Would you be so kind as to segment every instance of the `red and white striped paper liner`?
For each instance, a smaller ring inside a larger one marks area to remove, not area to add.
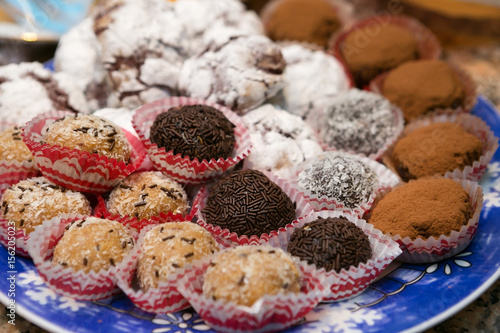
[[[307,314],[321,301],[329,287],[325,275],[314,267],[301,261],[294,259],[301,272],[302,278],[301,290],[299,294],[290,293],[288,294],[262,297],[250,307],[238,305],[232,302],[226,302],[222,300],[214,301],[204,296],[202,290],[205,272],[214,255],[203,259],[191,268],[178,282],[178,289],[184,296],[202,319],[213,329],[222,332],[258,332],[279,331],[291,326]]]
[[[142,144],[134,135],[124,130],[131,147],[131,159],[129,163],[122,162],[100,155],[56,145],[41,144],[42,129],[48,124],[67,115],[73,115],[73,113],[65,111],[53,111],[39,115],[25,125],[22,135],[23,139],[33,155],[42,175],[52,182],[59,185],[75,191],[94,193],[104,193],[113,188],[118,182],[126,177],[139,167],[144,160],[146,153]]]
[[[283,232],[289,229],[294,229],[300,219],[314,211],[313,207],[309,203],[299,191],[288,182],[267,171],[259,170],[263,173],[273,182],[277,185],[287,194],[291,201],[296,203],[296,219],[289,224],[283,227],[261,235],[254,235],[250,236],[244,235],[239,236],[238,234],[227,229],[223,229],[219,226],[214,225],[207,223],[203,211],[210,191],[208,187],[203,186],[198,193],[194,201],[193,206],[196,210],[195,215],[197,218],[197,223],[205,228],[212,234],[229,240],[240,245],[261,245],[267,243],[271,237],[276,236],[279,232]]]
[[[24,229],[16,228],[15,223],[6,219],[2,216],[0,216],[0,242],[10,253],[13,249],[17,255],[24,257],[29,258],[30,256],[27,249],[27,242],[30,236],[25,233]]]
[[[36,169],[34,162],[22,161],[23,162],[13,161],[0,160],[0,196],[4,190],[22,180],[37,176],[41,173]]]
[[[177,181],[184,184],[201,184],[221,175],[226,171],[231,169],[239,162],[249,155],[251,148],[251,140],[247,129],[244,123],[236,113],[225,107],[217,104],[200,99],[185,97],[170,97],[146,104],[136,110],[132,119],[132,124],[142,142],[155,169],[160,171]],[[221,158],[217,159],[198,161],[187,156],[183,158],[181,154],[174,155],[172,151],[165,151],[165,148],[160,148],[149,140],[150,134],[150,129],[157,115],[167,111],[172,107],[183,105],[198,105],[196,104],[208,105],[213,107],[222,112],[229,121],[235,125],[234,131],[236,140],[234,150],[232,156],[226,159]]]

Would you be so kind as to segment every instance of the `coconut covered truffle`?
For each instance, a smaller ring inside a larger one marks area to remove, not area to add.
[[[252,170],[238,170],[219,180],[211,190],[203,210],[207,223],[235,232],[239,236],[244,235],[248,236],[265,234],[290,224],[295,218],[295,205],[284,191],[260,171]]]
[[[397,129],[395,117],[392,106],[389,101],[377,94],[356,89],[352,89],[347,92],[340,94],[331,101],[330,106],[326,109],[325,113],[320,115],[317,119],[320,139],[329,146],[338,149],[349,150],[369,156],[376,153],[387,144],[390,139],[397,133]]]
[[[21,181],[5,190],[1,200],[1,216],[10,221],[14,221],[17,229],[23,229],[27,235],[32,232],[36,226],[40,225],[45,221],[64,214],[73,214],[91,215],[91,207],[89,202],[83,194],[65,188],[51,183],[43,177],[36,177]]]
[[[140,287],[145,291],[151,288],[157,288],[159,281],[166,281],[170,275],[187,264],[214,253],[219,250],[219,246],[210,233],[202,227],[190,222],[172,222],[159,225],[147,232],[141,247],[137,269],[137,278]]]
[[[292,293],[300,293],[301,281],[300,270],[287,253],[280,249],[267,246],[240,246],[230,250],[222,252],[215,257],[212,261],[205,274],[203,286],[203,292],[204,296],[213,300],[222,300],[226,302],[233,302],[238,305],[251,306],[260,298],[266,295],[272,295]]]
[[[297,185],[304,190],[318,197],[324,196],[338,200],[344,204],[347,208],[355,208],[366,202],[373,193],[378,183],[378,178],[374,171],[365,163],[355,156],[347,153],[337,152],[326,152],[306,162],[303,170],[299,174],[297,180]]]
[[[199,161],[230,157],[233,151],[235,143],[234,125],[226,118],[222,112],[208,105],[185,105],[171,108],[166,112],[161,113],[157,115],[150,129],[150,138],[151,142],[157,144],[159,148],[165,148],[166,151],[173,151],[174,155],[180,154],[184,157],[197,158]]]
[[[94,217],[87,217],[89,218],[75,221],[68,225],[62,237],[54,248],[54,253],[52,261],[52,265],[60,265],[71,268],[74,271],[81,271],[88,273],[92,271],[97,273],[101,270],[107,270],[121,262],[125,256],[134,246],[134,239],[128,229],[123,225],[118,222]]]
[[[338,273],[343,269],[348,270],[352,266],[356,267],[361,263],[366,263],[372,256],[372,252],[368,236],[357,226],[343,217],[335,218],[330,217],[324,219],[320,217],[318,219],[307,224],[301,228],[296,230],[291,236],[287,249],[290,254],[315,265],[319,268],[323,268],[327,271],[335,271]]]
[[[22,130],[21,127],[13,126],[0,132],[0,160],[11,162],[11,161],[24,162],[32,163],[32,169],[37,170],[36,163],[35,165],[34,159],[30,151],[26,145],[22,140],[21,134]]]
[[[141,219],[149,219],[162,213],[180,214],[184,215],[188,212],[189,206],[186,193],[181,185],[160,172],[146,171],[132,174],[123,180],[111,191],[106,203],[107,208],[110,213],[122,216],[132,216]]]
[[[44,143],[51,145],[56,145],[88,152],[92,154],[97,154],[111,158],[121,162],[128,162],[131,155],[131,147],[127,140],[124,132],[117,125],[106,119],[91,115],[77,115],[73,116],[66,116],[56,121],[45,128],[42,133],[42,139]]]

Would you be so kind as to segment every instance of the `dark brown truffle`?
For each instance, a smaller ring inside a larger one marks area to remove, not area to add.
[[[455,108],[463,105],[465,97],[464,89],[458,76],[449,64],[440,60],[419,60],[405,63],[392,70],[388,75],[384,82],[382,89],[382,94],[394,104],[400,107],[403,112],[405,120],[408,121],[413,119],[437,108]]]
[[[358,87],[363,87],[378,74],[394,68],[404,62],[417,59],[419,56],[418,43],[410,31],[398,25],[394,24],[383,25],[375,21],[349,33],[340,46],[342,54],[349,68],[353,75],[355,82]],[[377,35],[372,32],[378,31]]]
[[[298,257],[302,260],[306,260],[310,264],[314,264],[319,268],[323,268],[327,271],[333,271],[340,272],[342,268],[347,270],[352,266],[356,267],[361,263],[366,263],[372,256],[372,252],[368,236],[357,226],[343,217],[337,218],[330,217],[325,219],[319,217],[318,219],[307,224],[293,233],[288,244],[287,251],[293,255]]]
[[[475,136],[467,132],[458,124],[445,122],[432,124],[415,130],[399,140],[396,144],[392,154],[392,158],[400,176],[405,181],[409,180],[437,174],[443,175],[448,171],[452,171],[457,168],[462,169],[466,166],[471,165],[481,157],[482,153],[482,141]]]
[[[233,151],[235,143],[234,125],[226,118],[222,112],[210,106],[204,105],[190,105],[174,107],[165,112],[159,114],[154,121],[150,131],[150,138],[151,142],[157,144],[159,148],[164,147],[166,151],[173,151],[174,155],[181,154],[183,158],[187,156],[192,159],[197,158],[199,161],[230,157]]]
[[[295,205],[282,189],[261,172],[254,170],[239,170],[221,179],[216,183],[208,197],[204,211],[206,222],[234,232],[240,236],[242,235],[253,236],[271,232],[285,226],[295,220]]]

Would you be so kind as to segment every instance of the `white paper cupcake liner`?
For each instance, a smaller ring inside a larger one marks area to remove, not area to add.
[[[201,184],[206,182],[223,174],[225,171],[230,170],[239,162],[249,155],[252,146],[248,131],[244,123],[236,113],[223,106],[200,99],[184,97],[170,97],[146,104],[135,111],[132,120],[132,124],[139,136],[155,169],[160,171],[177,181],[184,184]],[[183,158],[181,154],[174,155],[172,151],[165,151],[165,148],[160,148],[149,140],[150,136],[150,129],[157,115],[168,110],[172,107],[183,105],[195,105],[198,104],[209,105],[222,112],[227,119],[236,126],[234,130],[236,142],[232,156],[226,159],[220,158],[217,160],[213,159],[209,161],[204,160],[200,162],[187,156]]]
[[[329,291],[325,296],[323,301],[337,301],[353,297],[365,290],[380,274],[386,267],[402,253],[398,243],[393,240],[390,236],[385,235],[379,230],[372,225],[354,215],[348,214],[342,211],[326,210],[313,213],[300,220],[295,229],[300,229],[306,224],[314,221],[319,218],[338,217],[344,217],[357,226],[368,236],[372,250],[372,258],[365,263],[361,263],[357,267],[351,266],[348,270],[343,269],[338,273],[334,271],[327,272],[322,268],[316,268],[321,272],[325,273],[327,285],[331,286]],[[275,247],[278,247],[286,251],[290,238],[295,230],[289,230],[269,239],[269,244]]]
[[[37,226],[28,241],[28,251],[39,273],[49,288],[62,295],[79,300],[96,300],[108,297],[119,292],[119,288],[116,286],[117,276],[120,269],[118,264],[107,270],[102,269],[97,273],[93,271],[86,273],[79,271],[75,272],[70,268],[65,268],[60,265],[52,266],[52,257],[54,248],[62,236],[67,225],[74,221],[88,217],[89,216],[77,215],[65,215],[45,221],[41,226]]]
[[[303,317],[321,301],[329,287],[324,274],[316,270],[315,267],[294,259],[302,274],[302,287],[299,294],[290,293],[285,295],[267,296],[261,298],[251,307],[237,305],[231,302],[217,301],[204,297],[202,290],[205,272],[214,256],[205,258],[192,267],[178,282],[178,288],[191,305],[200,316],[211,328],[221,332],[258,332],[279,331],[291,326]]]
[[[450,122],[459,124],[464,130],[480,139],[483,144],[483,152],[479,159],[470,166],[466,166],[462,169],[457,168],[446,172],[444,176],[448,178],[461,178],[473,181],[478,181],[485,172],[488,164],[499,146],[498,139],[488,125],[483,120],[476,116],[468,114],[432,114],[411,122],[406,126],[401,137],[405,136],[417,129],[436,123]],[[397,167],[392,158],[392,150],[389,150],[383,160],[385,165],[397,174]]]
[[[300,192],[288,182],[275,176],[274,174],[261,170],[266,176],[283,190],[287,194],[291,201],[296,203],[296,219],[289,224],[277,230],[262,234],[249,236],[245,235],[238,236],[235,232],[207,223],[203,212],[210,189],[205,186],[200,189],[194,201],[193,206],[196,210],[195,215],[197,218],[197,223],[209,231],[213,235],[224,238],[240,245],[259,245],[267,243],[270,238],[288,229],[294,229],[299,220],[305,216],[313,212],[313,208]]]
[[[139,167],[144,160],[146,153],[142,144],[134,135],[124,130],[131,147],[131,158],[129,163],[119,162],[117,160],[78,150],[60,146],[40,143],[42,136],[42,129],[48,124],[67,115],[74,114],[66,111],[51,111],[38,116],[27,123],[22,134],[24,141],[32,153],[43,176],[54,183],[75,191],[94,193],[103,193],[109,191],[121,180],[125,178]]]

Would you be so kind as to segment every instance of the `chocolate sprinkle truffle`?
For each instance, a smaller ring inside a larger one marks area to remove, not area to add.
[[[239,305],[251,306],[260,298],[266,295],[272,295],[292,293],[299,294],[301,286],[301,277],[299,269],[290,256],[283,250],[269,246],[239,246],[226,251],[220,252],[208,267],[204,277],[203,290],[204,296],[213,300],[222,300],[228,302],[233,302]]]
[[[372,256],[372,251],[368,237],[361,229],[344,217],[336,218],[329,217],[324,219],[320,217],[312,222],[308,223],[300,229],[296,230],[291,236],[287,249],[290,254],[317,266],[319,268],[324,268],[327,272],[334,271],[338,273],[343,269],[349,270],[352,265],[356,267],[361,263],[366,263]]]
[[[106,119],[92,115],[73,115],[63,117],[45,128],[42,133],[42,138],[44,143],[52,145],[57,145],[88,152],[92,154],[97,154],[123,162],[127,163],[131,155],[131,148],[124,133],[119,126]]]
[[[133,216],[139,219],[150,219],[151,217],[160,215],[160,213],[169,213],[185,215],[188,211],[189,206],[186,193],[180,184],[160,172],[150,171],[146,171],[132,174],[120,182],[110,193],[109,197],[106,202],[106,206],[109,212],[121,216]]]
[[[285,226],[295,220],[295,205],[283,190],[260,171],[252,170],[239,170],[219,180],[212,189],[207,199],[203,212],[206,222],[234,232],[240,236],[244,235],[248,236],[265,234]]]
[[[219,246],[210,233],[202,227],[192,222],[172,222],[159,225],[148,231],[145,236],[142,244],[137,267],[137,275],[139,286],[145,291],[151,288],[157,288],[159,281],[166,281],[170,275],[187,264],[219,251]]]
[[[22,130],[21,127],[13,126],[0,132],[0,161],[5,161],[10,162],[12,161],[23,162],[25,161],[32,164],[32,169],[37,171],[37,167],[35,163],[32,155],[30,151],[26,145],[22,140],[21,134]]]
[[[188,105],[170,108],[167,112],[161,113],[157,116],[150,129],[150,140],[160,148],[164,147],[166,151],[173,151],[174,155],[180,154],[184,157],[188,157],[192,159],[196,158],[200,161],[230,157],[233,151],[235,143],[234,125],[226,118],[222,112],[208,105]]]
[[[340,94],[332,100],[325,113],[318,118],[319,135],[321,140],[329,146],[338,149],[349,150],[366,155],[376,154],[396,133],[397,129],[393,108],[389,101],[377,94],[356,89],[352,89],[347,92]]]
[[[52,261],[52,265],[60,265],[71,268],[75,271],[83,271],[88,274],[91,271],[98,272],[103,269],[106,270],[120,263],[128,252],[134,247],[134,239],[128,229],[123,225],[118,222],[94,217],[87,217],[89,218],[75,221],[68,225],[62,237],[54,248],[54,253]]]
[[[374,171],[366,164],[356,157],[348,153],[336,152],[325,152],[309,161],[303,170],[299,173],[297,181],[298,186],[316,196],[320,197],[324,196],[336,199],[343,203],[348,208],[355,208],[367,201],[373,192],[378,182],[378,178]]]

